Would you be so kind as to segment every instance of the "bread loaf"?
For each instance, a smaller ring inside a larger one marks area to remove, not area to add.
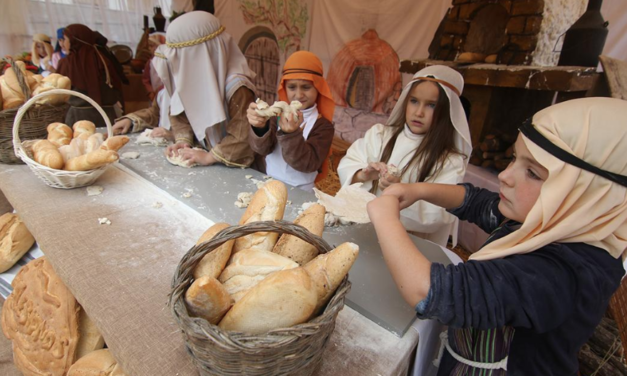
[[[228,310],[231,306],[231,299],[228,293],[218,280],[209,276],[205,276],[195,280],[185,293],[185,303],[191,315],[197,317],[201,317],[213,324],[217,324]]]
[[[71,82],[69,78],[65,76],[56,73],[52,73],[46,77],[41,79],[35,87],[32,94],[34,96],[55,89],[71,89]],[[58,105],[67,102],[69,96],[64,94],[52,94],[38,100],[37,103],[42,104]]]
[[[86,146],[86,141],[81,138],[72,139],[69,145],[63,145],[58,149],[62,156],[65,164],[66,162],[71,159],[79,156],[85,154]]]
[[[27,99],[24,94],[20,86],[14,69],[19,69],[23,67],[22,71],[27,85],[30,85],[33,81],[33,79],[29,79],[26,75],[25,67],[23,62],[16,62],[17,67],[11,67],[7,68],[2,76],[0,76],[0,89],[3,99],[3,109],[11,109],[16,108],[24,104]]]
[[[272,251],[273,252],[293,260],[300,265],[304,265],[318,255],[318,251],[315,246],[295,236],[283,233],[277,242]],[[306,228],[312,233],[319,236],[323,233],[324,227],[325,207],[319,204],[314,204],[297,217],[294,223],[302,226]]]
[[[73,131],[73,138],[82,137],[87,138],[96,132],[96,127],[94,123],[90,121],[85,120],[81,120],[74,123],[72,127]]]
[[[204,256],[196,267],[193,272],[194,278],[198,279],[203,276],[210,276],[217,279],[220,275],[225,267],[231,255],[234,240],[229,240],[220,246]],[[196,243],[197,245],[210,240],[219,232],[230,225],[226,223],[216,223],[205,232]]]
[[[35,241],[35,239],[18,216],[12,213],[5,213],[0,218],[0,273],[4,272],[9,269],[31,248]]]
[[[104,135],[100,133],[96,133],[89,135],[85,142],[85,147],[84,149],[85,153],[89,153],[96,150],[100,148],[104,141]],[[81,141],[83,136],[79,136],[78,140],[79,138]],[[76,140],[77,138],[73,139]]]
[[[32,149],[34,160],[38,163],[53,169],[62,169],[64,165],[64,161],[62,156],[58,149],[54,144],[47,140],[39,140],[33,144]]]
[[[310,276],[315,287],[317,298],[316,312],[326,305],[343,279],[350,269],[357,257],[359,252],[359,247],[353,243],[347,242],[342,244],[330,252],[325,254],[321,254],[304,266],[304,268]]]
[[[72,130],[68,125],[61,123],[56,122],[49,124],[47,128],[48,134],[47,139],[55,145],[55,146],[59,147],[70,144],[73,134]]]
[[[1,84],[0,85],[0,111],[3,110],[3,99],[2,95]],[[0,77],[0,81],[2,81],[3,80],[1,76]]]
[[[79,315],[79,339],[76,351],[76,359],[79,359],[88,354],[96,350],[101,350],[104,346],[104,339],[103,337],[94,323],[89,317],[83,308],[81,307]]]
[[[282,219],[287,201],[287,190],[285,186],[282,182],[275,180],[270,180],[254,194],[248,207],[238,224],[242,225],[257,221],[270,221]],[[236,253],[242,250],[252,248],[267,251],[271,251],[277,241],[278,233],[272,232],[258,232],[236,239],[232,253]]]
[[[129,137],[127,136],[119,135],[121,136],[114,136],[107,139],[100,147],[103,150],[110,150],[117,151],[121,148],[129,141]]]
[[[92,170],[107,164],[112,163],[118,160],[118,154],[114,151],[108,151],[99,149],[92,152],[68,160],[63,170],[72,171],[85,171]]]
[[[307,321],[313,313],[317,300],[316,291],[309,276],[302,267],[275,272],[257,285],[231,308],[219,324],[220,328],[229,331],[238,331],[253,334],[261,334],[274,329],[290,327]]]
[[[66,376],[127,376],[108,349],[103,349],[94,351],[81,358],[70,367]]]
[[[287,258],[271,252],[254,249],[248,249],[237,253],[232,258],[231,262],[224,270],[219,278],[220,281],[231,296],[232,300],[235,302],[239,301],[249,290],[271,274],[278,271],[295,268],[300,265]]]

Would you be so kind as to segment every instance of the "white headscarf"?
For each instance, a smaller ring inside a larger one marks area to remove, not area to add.
[[[451,121],[456,131],[455,140],[455,145],[458,151],[467,157],[465,161],[468,161],[472,152],[472,146],[468,123],[463,107],[459,98],[463,90],[464,82],[461,74],[449,67],[440,65],[435,65],[424,68],[416,73],[408,84],[403,89],[397,103],[389,117],[388,124],[397,124],[401,118],[405,118],[405,111],[406,107],[401,105],[405,102],[407,96],[411,90],[414,83],[419,81],[428,80],[437,84],[443,89],[449,100],[449,108]]]
[[[526,146],[537,162],[548,170],[549,176],[542,185],[539,198],[528,214],[520,229],[489,244],[469,258],[476,260],[486,260],[506,257],[510,255],[528,253],[554,242],[567,243],[582,242],[604,249],[614,257],[624,256],[627,248],[627,188],[598,175],[562,161],[521,134]],[[627,118],[627,101],[610,98],[584,98],[560,103],[538,112],[533,118],[532,123],[536,130],[554,145],[595,167],[620,175],[627,175],[627,159],[624,154],[627,149],[627,128],[624,123]]]
[[[169,26],[166,35],[166,44],[161,46],[157,51],[166,58],[167,64],[153,64],[171,98],[170,114],[174,116],[185,112],[197,139],[201,142],[205,137],[205,129],[227,120],[226,99],[227,82],[239,76],[251,81],[255,74],[248,66],[245,58],[230,35],[225,32],[218,19],[208,12],[195,11],[178,16]]]

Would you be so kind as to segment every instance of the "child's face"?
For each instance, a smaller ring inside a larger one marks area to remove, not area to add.
[[[69,53],[70,49],[70,38],[65,35],[64,35],[62,39],[59,40],[60,45],[62,49],[66,54]]]
[[[514,159],[504,171],[499,174],[500,190],[499,195],[501,199],[498,206],[501,213],[508,218],[522,223],[539,197],[542,185],[548,177],[548,170],[538,163],[529,151],[524,142],[520,133],[514,145]]]
[[[316,102],[318,95],[318,91],[314,86],[312,81],[299,79],[290,79],[285,81],[285,87],[287,95],[289,101],[298,101],[302,103],[302,109],[307,109],[312,107]]]
[[[406,109],[406,123],[413,134],[426,134],[432,125],[434,111],[439,97],[439,90],[436,83],[425,81],[418,83],[408,94]]]
[[[46,57],[47,55],[47,53],[43,42],[36,42],[36,51],[40,58]]]

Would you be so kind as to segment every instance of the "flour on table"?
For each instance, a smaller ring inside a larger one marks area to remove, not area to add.
[[[154,208],[158,208],[156,209],[163,207],[163,203],[162,203],[158,201],[157,201],[152,204],[153,209]]]
[[[188,160],[184,160],[182,156],[179,153],[181,149],[179,149],[173,153],[175,153],[175,155],[174,156],[166,155],[166,158],[168,162],[174,165],[186,168],[190,168],[198,165],[195,163],[190,164]],[[204,149],[198,148],[192,148],[192,150],[202,150]]]
[[[108,218],[104,217],[102,218],[98,218],[98,221],[100,225],[111,225],[111,221]]]
[[[186,188],[186,192],[182,194],[182,197],[186,198],[190,198],[191,197],[193,193],[193,189]]]
[[[139,135],[135,143],[139,145],[154,146],[167,146],[169,142],[165,138],[161,137],[152,137],[151,135],[153,131],[152,129],[146,129]]]
[[[140,154],[139,152],[125,152],[119,157],[122,159],[135,159],[139,158]]]
[[[238,193],[237,200],[234,204],[238,207],[241,208],[245,208],[249,205],[252,198],[253,194],[252,192],[240,192],[242,193]]]
[[[369,201],[373,200],[376,196],[360,188],[363,183],[356,183],[351,185],[342,187],[335,197],[329,195],[314,188],[314,192],[317,198],[319,203],[326,207],[326,211],[339,218],[339,222],[343,224],[347,222],[364,223],[369,223],[370,221],[367,211],[366,206]]]
[[[102,193],[104,189],[102,186],[94,185],[90,186],[89,186],[86,188],[87,196],[93,196],[102,194]]]
[[[252,179],[253,175],[245,175],[245,178],[248,179]]]

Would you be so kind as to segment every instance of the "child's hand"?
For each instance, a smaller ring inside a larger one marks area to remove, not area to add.
[[[379,187],[383,190],[384,190],[393,184],[400,183],[400,177],[389,173],[384,173],[379,180]]]
[[[127,118],[125,118],[120,120],[113,125],[112,130],[113,134],[116,135],[124,134],[128,133],[132,124],[131,120]]]
[[[172,157],[173,157],[178,153],[180,153],[179,149],[187,148],[191,148],[191,145],[185,142],[178,142],[176,143],[168,146],[165,151],[165,155]]]
[[[260,128],[264,128],[267,121],[267,118],[260,115],[255,111],[257,108],[257,104],[253,102],[251,102],[247,110],[247,117],[249,122],[253,127]]]
[[[303,116],[301,111],[298,111],[294,114],[289,114],[283,113],[279,120],[280,128],[283,133],[291,133],[299,129],[302,122]]]
[[[370,162],[368,166],[358,172],[358,179],[363,182],[368,181],[375,180],[387,173],[387,165],[382,162]]]
[[[401,210],[406,208],[410,206],[414,203],[419,199],[417,194],[419,190],[420,183],[416,184],[404,184],[391,184],[388,188],[384,190],[381,197],[386,196],[394,197],[398,202]]]
[[[384,224],[388,224],[395,220],[399,220],[400,216],[400,210],[399,201],[393,196],[389,195],[387,196],[381,196],[371,201],[367,204],[367,211],[372,223],[375,227]]]
[[[154,138],[161,137],[171,141],[174,141],[174,137],[172,133],[172,132],[169,131],[162,127],[156,127],[158,128],[154,128],[151,134],[151,137]]]
[[[183,160],[187,161],[187,165],[191,165],[195,164],[208,166],[213,164],[217,162],[217,161],[211,153],[204,150],[196,150],[189,148],[184,148],[179,150],[179,154]]]

